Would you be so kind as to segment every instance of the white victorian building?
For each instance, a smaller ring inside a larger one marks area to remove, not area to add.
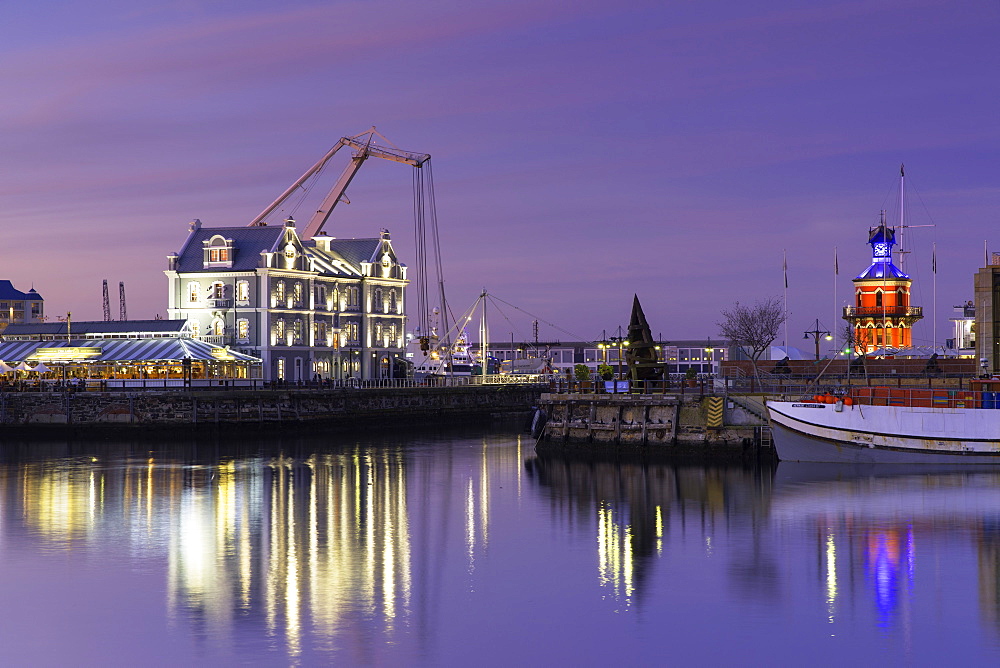
[[[283,226],[267,226],[207,228],[195,219],[180,252],[168,256],[168,317],[187,319],[194,335],[208,342],[228,347],[263,360],[264,380],[293,382],[350,378],[375,379],[405,376],[405,309],[406,267],[397,260],[387,229],[373,239],[338,239],[320,234],[305,242],[297,234],[294,220],[288,219]]]

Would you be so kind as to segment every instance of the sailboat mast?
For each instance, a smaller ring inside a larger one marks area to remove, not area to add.
[[[488,334],[486,308],[487,302],[487,292],[485,287],[480,297],[482,304],[480,331],[481,351],[481,360],[482,376],[486,377],[488,369]]]

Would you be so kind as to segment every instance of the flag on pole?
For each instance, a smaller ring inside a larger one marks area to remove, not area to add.
[[[839,264],[837,251],[837,247],[835,247],[835,275],[839,276]]]
[[[783,263],[784,285],[786,290],[788,288],[787,265],[787,260],[786,251],[783,250]]]
[[[937,272],[936,249],[936,243],[932,247],[932,271],[935,275]]]

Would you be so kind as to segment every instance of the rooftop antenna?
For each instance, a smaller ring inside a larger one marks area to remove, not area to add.
[[[110,306],[109,295],[108,280],[104,278],[103,283],[103,307],[104,321],[111,321]]]
[[[127,321],[126,301],[125,292],[125,286],[123,281],[119,284],[120,300],[120,321]]]

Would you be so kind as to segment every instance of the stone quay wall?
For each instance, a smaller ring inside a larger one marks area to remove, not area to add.
[[[773,450],[768,443],[762,443],[761,425],[747,424],[741,409],[727,407],[723,397],[671,395],[546,394],[542,395],[540,404],[547,414],[547,421],[539,443],[536,447],[537,451],[588,454],[631,454],[723,460],[773,459]]]
[[[0,424],[7,432],[21,427],[35,429],[46,426],[79,428],[98,427],[130,428],[168,427],[174,428],[220,424],[253,426],[322,423],[328,426],[352,427],[375,423],[402,423],[445,424],[458,418],[529,413],[539,400],[541,388],[526,386],[468,386],[451,388],[396,388],[374,389],[178,391],[0,393]]]

